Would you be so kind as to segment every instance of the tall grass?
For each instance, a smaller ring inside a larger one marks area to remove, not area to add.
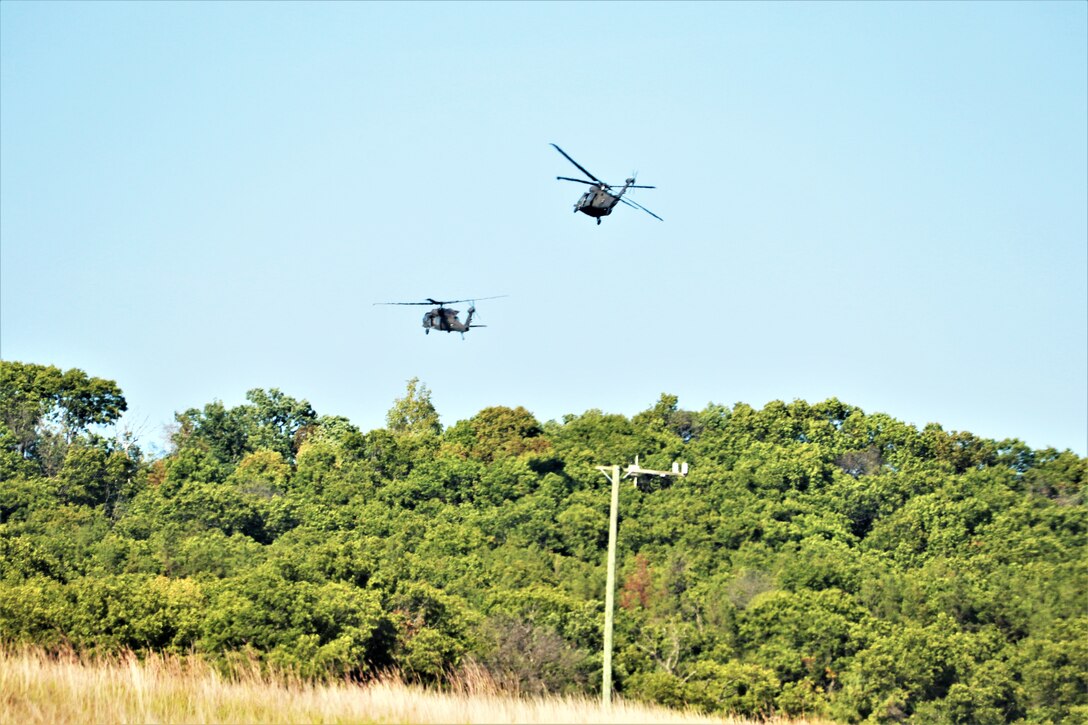
[[[308,682],[288,674],[262,673],[259,667],[239,668],[230,676],[225,677],[198,658],[152,655],[140,658],[132,654],[90,657],[69,653],[54,655],[35,648],[0,649],[0,723],[348,723],[746,723],[622,701],[615,702],[610,712],[604,712],[597,700],[567,697],[514,698],[497,693],[486,678],[469,675],[456,683],[452,691],[440,692],[407,685],[392,678],[359,685],[346,681],[327,683]]]

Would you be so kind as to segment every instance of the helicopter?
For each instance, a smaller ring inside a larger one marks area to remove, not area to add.
[[[452,332],[456,331],[462,334],[473,328],[487,327],[486,325],[472,324],[473,317],[476,312],[475,303],[477,299],[487,300],[508,296],[500,295],[491,297],[477,298],[472,300],[466,299],[441,301],[429,298],[421,302],[389,302],[373,303],[377,305],[436,305],[436,307],[425,313],[422,320],[422,325],[427,335],[433,329],[439,331]],[[463,324],[458,317],[460,311],[446,307],[447,305],[461,302],[470,302],[467,318]]]
[[[579,164],[570,156],[555,144],[551,143],[554,148],[592,181],[567,177],[558,176],[556,180],[566,180],[589,185],[591,188],[583,194],[574,207],[575,214],[580,211],[588,216],[595,217],[598,225],[601,223],[601,218],[610,214],[615,206],[620,202],[645,212],[659,220],[663,219],[644,207],[628,199],[622,198],[625,192],[630,188],[653,189],[653,186],[636,185],[634,176],[626,179],[624,185],[617,191],[613,193],[613,186],[603,182]]]

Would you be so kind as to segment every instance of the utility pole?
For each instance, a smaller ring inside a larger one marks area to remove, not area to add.
[[[602,707],[607,712],[611,712],[612,678],[612,662],[616,555],[618,520],[620,465],[595,467],[607,477],[611,484],[611,495],[607,565],[604,636],[602,698]],[[637,489],[639,476],[655,476],[662,477],[687,475],[688,463],[673,463],[672,471],[660,471],[640,468],[637,455],[634,464],[627,467],[624,477],[634,477]]]
[[[602,706],[606,712],[611,710],[612,673],[612,653],[616,544],[618,524],[618,513],[620,470],[618,464],[610,467],[600,466],[596,467],[608,477],[611,483],[611,499],[609,523],[604,636]]]

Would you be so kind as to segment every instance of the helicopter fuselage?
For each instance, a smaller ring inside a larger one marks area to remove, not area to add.
[[[620,197],[609,192],[600,186],[595,186],[583,194],[575,206],[575,212],[579,211],[592,217],[598,218],[609,215],[618,203]]]
[[[472,317],[475,312],[475,307],[470,308],[466,320],[463,324],[458,317],[459,311],[449,308],[439,307],[426,312],[421,323],[428,335],[431,329],[448,332],[467,332],[472,326]]]

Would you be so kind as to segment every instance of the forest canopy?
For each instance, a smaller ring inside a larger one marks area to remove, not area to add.
[[[387,427],[364,432],[342,416],[323,414],[277,389],[251,389],[239,407],[216,401],[178,413],[168,454],[147,457],[129,437],[107,432],[128,406],[116,382],[44,365],[4,361],[0,363],[0,640],[89,651],[194,652],[220,664],[250,658],[309,677],[367,677],[391,666],[417,681],[438,684],[470,663],[520,692],[593,693],[600,685],[609,490],[596,465],[631,463],[662,470],[686,460],[690,475],[621,488],[614,684],[625,697],[719,713],[826,716],[842,722],[994,723],[1088,721],[1088,631],[1085,488],[1088,460],[1068,451],[1034,450],[1017,440],[992,441],[932,424],[921,428],[835,400],[682,409],[669,393],[632,418],[592,409],[542,423],[522,407],[493,406],[444,428],[425,385],[414,378],[388,411]]]

